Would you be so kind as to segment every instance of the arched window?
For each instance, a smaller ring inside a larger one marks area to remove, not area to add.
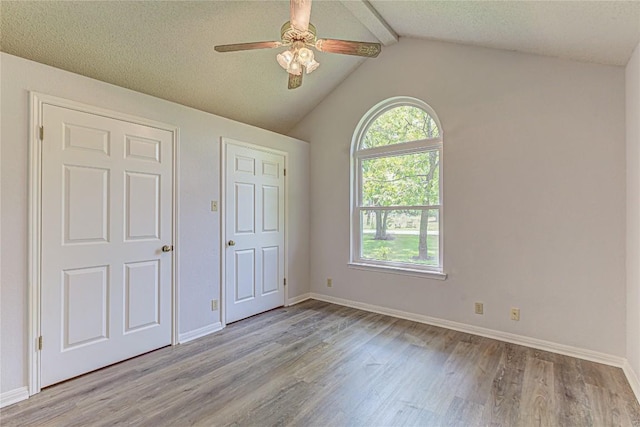
[[[431,272],[443,278],[442,228],[442,129],[433,109],[418,99],[406,97],[398,97],[383,101],[367,112],[356,128],[352,143],[352,206],[351,263],[355,265],[388,268],[413,272]]]

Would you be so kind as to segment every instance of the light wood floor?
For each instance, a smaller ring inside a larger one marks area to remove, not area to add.
[[[168,347],[46,389],[28,400],[2,409],[0,420],[2,426],[27,425],[65,426],[116,425],[172,426],[203,425],[391,426],[395,425],[526,426],[589,426],[640,425],[640,408],[620,369],[462,333],[316,301],[308,301],[292,307],[279,309],[232,324],[219,333],[173,348]]]

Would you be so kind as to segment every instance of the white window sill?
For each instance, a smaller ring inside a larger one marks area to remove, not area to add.
[[[370,264],[351,262],[348,264],[349,268],[361,270],[372,271],[384,273],[395,274],[440,280],[446,280],[447,274],[442,272],[430,271],[406,268],[376,265],[374,264]]]

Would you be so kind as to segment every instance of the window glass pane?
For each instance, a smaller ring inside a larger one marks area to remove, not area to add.
[[[394,206],[439,205],[439,151],[435,150],[426,152],[361,160],[362,172],[362,206]]]
[[[425,209],[423,210],[361,210],[361,258],[380,261],[432,266],[439,266],[439,209]]]
[[[384,113],[380,116],[368,127],[362,140],[359,148],[369,148],[389,145],[431,138],[435,138],[440,136],[440,131],[432,117],[428,115],[425,111],[419,108],[411,106],[401,106],[390,110]]]

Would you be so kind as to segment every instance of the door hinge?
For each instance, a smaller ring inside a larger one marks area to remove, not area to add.
[[[286,286],[287,285],[287,281],[285,277],[283,280],[283,285]]]
[[[43,140],[44,136],[44,130],[43,126],[40,126],[39,129],[39,136],[40,140]]]
[[[284,176],[286,176],[286,167],[284,170]]]
[[[42,350],[43,348],[43,337],[41,336],[39,336],[37,342],[38,350]]]

